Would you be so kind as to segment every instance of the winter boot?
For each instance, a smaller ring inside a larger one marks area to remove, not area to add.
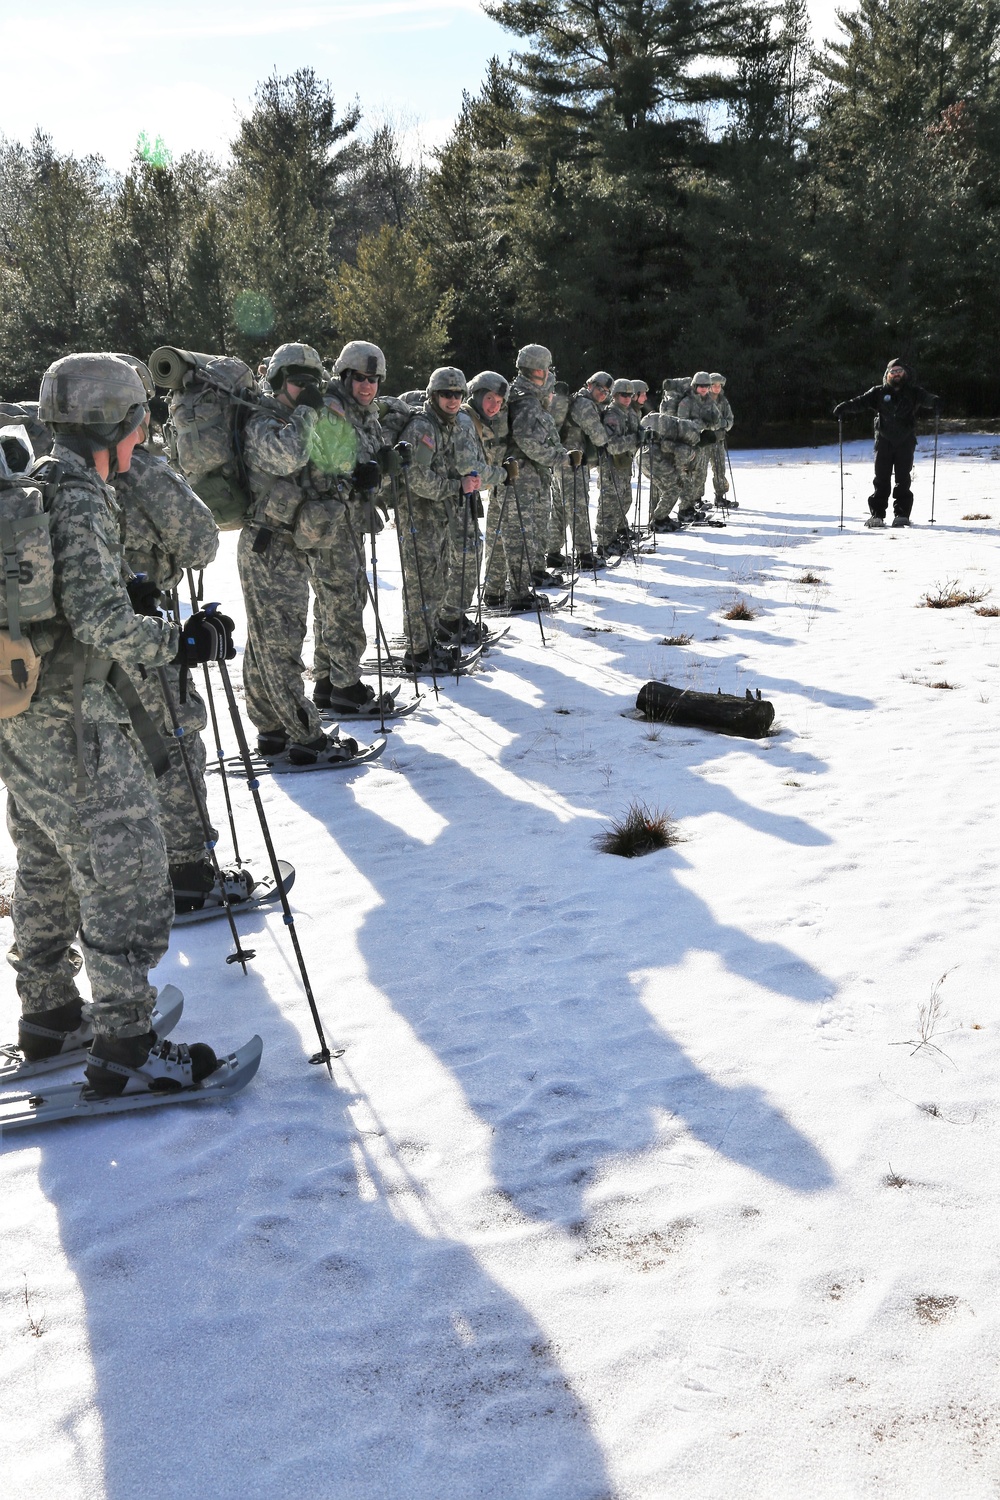
[[[490,608],[502,608],[506,604],[507,596],[505,593],[492,593],[488,592],[483,594],[483,602],[485,607]]]
[[[318,709],[328,709],[331,704],[332,687],[329,676],[315,679],[313,694],[313,701]]]
[[[885,519],[883,515],[872,513],[864,524],[867,529],[876,529],[885,527]]]
[[[553,573],[546,570],[541,571],[533,572],[531,576],[532,583],[538,587],[561,587],[565,581],[561,573]]]
[[[681,530],[681,524],[679,520],[670,515],[657,519],[654,518],[653,527],[654,533],[661,534],[675,532]]]
[[[171,884],[173,888],[176,914],[200,910],[207,904],[213,906],[239,904],[249,899],[256,883],[248,870],[238,867],[221,870],[221,887],[209,858],[171,866],[169,871]]]
[[[604,560],[592,552],[583,552],[578,554],[577,559],[577,566],[579,570],[591,572],[602,569],[606,566]]]
[[[358,742],[350,737],[341,738],[324,733],[309,742],[289,742],[287,753],[289,761],[295,765],[312,765],[320,761],[333,762],[353,759],[358,753]]]
[[[275,730],[259,732],[257,738],[257,749],[260,756],[271,757],[280,755],[285,751],[287,744],[287,733],[281,728]]]
[[[564,554],[559,551],[552,551],[547,554],[546,561],[546,566],[549,570],[558,571],[566,565],[567,560]]]
[[[206,1044],[177,1044],[158,1039],[154,1030],[139,1036],[122,1038],[103,1034],[95,1036],[85,1074],[88,1084],[95,1093],[105,1097],[144,1091],[175,1092],[198,1083],[215,1071],[219,1061],[214,1051]]]
[[[899,528],[908,527],[912,524],[909,516],[900,514],[895,514],[892,523],[892,528]]]
[[[89,1045],[93,1037],[91,1025],[82,1018],[82,1001],[78,998],[46,1011],[28,1013],[20,1018],[17,1044],[26,1061],[35,1062]]]

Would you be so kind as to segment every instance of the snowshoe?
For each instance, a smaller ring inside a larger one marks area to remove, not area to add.
[[[394,711],[398,688],[391,692],[383,692],[380,700],[374,688],[360,681],[355,685],[345,688],[333,688],[323,709],[335,717],[354,718],[379,718],[381,713],[389,714]],[[313,700],[319,705],[318,698]]]
[[[90,1045],[93,1038],[92,1028],[82,1015],[82,999],[76,998],[59,1007],[21,1017],[19,1021],[17,1049],[26,1063],[35,1063],[65,1053],[76,1052]]]
[[[350,737],[342,738],[324,733],[309,742],[292,742],[288,745],[287,758],[292,765],[299,766],[313,765],[321,761],[329,763],[340,760],[345,762],[352,759],[358,754],[358,742]]]
[[[884,516],[875,514],[871,514],[864,524],[866,529],[875,529],[884,528],[886,524]]]
[[[604,559],[591,552],[584,552],[577,555],[577,567],[582,572],[590,572],[602,570],[606,565]]]
[[[564,579],[561,573],[553,573],[546,570],[531,573],[532,584],[539,588],[552,587],[563,587]]]
[[[179,928],[226,915],[227,909],[240,914],[256,910],[280,899],[280,895],[289,891],[294,883],[295,877],[294,867],[286,861],[278,860],[280,890],[276,885],[272,874],[268,873],[255,880],[246,869],[238,871],[249,881],[252,892],[249,896],[222,901],[213,893],[200,908],[194,908],[175,915],[174,927]]]
[[[218,906],[241,904],[248,901],[255,887],[254,878],[246,868],[238,867],[220,870],[221,884],[209,859],[170,866],[170,878],[174,893],[175,911],[177,915],[200,910],[207,905]]]
[[[100,1034],[95,1036],[85,1074],[90,1089],[100,1097],[143,1091],[172,1092],[192,1088],[215,1071],[220,1062],[213,1049],[205,1044],[177,1044],[158,1038],[154,1030],[136,1037],[121,1038]]]
[[[676,532],[681,529],[681,521],[669,515],[658,519],[654,519],[653,526],[653,532],[659,534]]]
[[[0,1045],[0,1083],[16,1082],[56,1069],[63,1069],[86,1061],[94,1037],[90,1023],[82,1023],[75,1031],[66,1033],[60,1049],[48,1055],[28,1057],[23,1045]],[[149,1024],[160,1039],[171,1032],[179,1021],[183,1008],[183,996],[175,986],[168,984],[160,989]],[[49,1011],[46,1015],[51,1023],[55,1013]],[[34,1039],[37,1043],[43,1039],[36,1034]],[[58,1009],[69,1010],[70,1005]],[[37,1025],[37,1016],[31,1019]]]
[[[911,526],[911,520],[907,515],[895,515],[891,524],[892,528],[903,528]]]

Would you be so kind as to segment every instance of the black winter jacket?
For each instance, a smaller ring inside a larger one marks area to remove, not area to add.
[[[896,387],[884,383],[837,407],[837,415],[857,414],[869,409],[875,412],[875,435],[893,443],[902,443],[915,437],[918,411],[936,409],[939,405],[939,399],[914,382],[911,372],[907,369],[907,377]]]

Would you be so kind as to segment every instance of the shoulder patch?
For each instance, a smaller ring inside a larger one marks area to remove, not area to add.
[[[433,450],[435,447],[435,443],[431,434],[425,432],[421,434],[420,441]]]

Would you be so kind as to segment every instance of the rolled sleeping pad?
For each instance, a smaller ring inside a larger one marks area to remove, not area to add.
[[[148,361],[149,368],[156,385],[173,391],[183,390],[183,377],[197,366],[199,357],[187,351],[168,346],[161,346],[152,352]]]
[[[673,687],[666,683],[651,681],[642,688],[637,696],[636,707],[647,719],[755,739],[766,737],[776,717],[773,703],[758,696],[754,699],[748,689],[745,697],[720,693],[712,694]]]

